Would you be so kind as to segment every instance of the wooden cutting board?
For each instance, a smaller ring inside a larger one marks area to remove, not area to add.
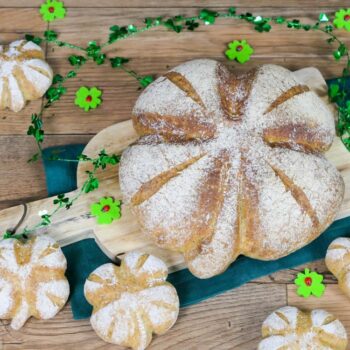
[[[163,259],[172,271],[180,269],[185,266],[181,255],[157,247],[140,233],[137,221],[127,206],[122,205],[122,218],[109,225],[98,225],[95,218],[90,215],[90,205],[105,196],[111,196],[117,199],[122,198],[119,186],[118,175],[118,167],[113,166],[98,172],[97,176],[100,180],[100,187],[91,193],[82,195],[69,210],[61,210],[54,217],[51,225],[42,229],[37,233],[46,232],[64,246],[90,237],[94,238],[103,251],[112,259],[123,254],[128,251],[136,249],[151,253]],[[96,157],[101,149],[105,149],[107,153],[120,154],[126,147],[137,139],[137,135],[133,129],[131,119],[111,126],[101,131],[88,143],[83,153],[91,157]],[[336,166],[343,176],[346,186],[344,201],[336,219],[339,219],[350,215],[350,154],[341,143],[340,139],[336,138],[333,145],[326,155],[329,160]],[[297,77],[315,91],[322,98],[327,102],[327,86],[320,72],[314,68],[306,68],[295,72]],[[41,210],[52,210],[54,197],[28,203],[27,215],[19,230],[26,226],[30,227],[39,222],[40,218],[37,213]],[[17,206],[0,211],[0,232],[4,232],[8,229],[14,227],[21,217],[23,212],[23,206]],[[78,188],[83,184],[86,178],[85,170],[91,170],[91,164],[82,162],[78,164],[77,179]],[[78,190],[66,194],[73,197]]]

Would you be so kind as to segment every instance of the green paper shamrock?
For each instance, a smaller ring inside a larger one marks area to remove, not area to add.
[[[77,90],[76,95],[75,104],[86,111],[86,112],[90,110],[90,109],[94,109],[99,105],[101,104],[101,98],[100,98],[102,94],[101,90],[100,90],[95,87],[89,88],[85,87],[81,87]]]
[[[92,216],[96,216],[98,224],[108,224],[112,223],[113,220],[118,220],[121,216],[121,202],[118,200],[114,201],[114,199],[110,197],[105,197],[100,199],[101,200],[97,203],[93,203],[91,206],[91,212]]]
[[[324,293],[325,289],[325,285],[322,283],[323,279],[323,275],[319,274],[316,272],[312,272],[311,273],[309,269],[305,269],[304,273],[298,273],[297,278],[293,282],[298,286],[297,293],[300,296],[307,298],[311,295],[313,295],[317,297],[321,297]]]
[[[336,28],[343,28],[347,30],[348,31],[350,31],[350,8],[346,9],[342,9],[336,12],[335,14],[335,18],[333,22]]]
[[[41,14],[44,21],[49,22],[50,22],[56,19],[62,19],[65,17],[66,11],[63,2],[54,0],[48,0],[40,6],[40,14]]]
[[[241,41],[236,40],[228,44],[229,49],[225,52],[226,55],[228,59],[232,60],[236,60],[240,63],[242,64],[248,61],[249,61],[250,57],[254,51],[252,47],[248,44],[246,40]]]
[[[206,9],[202,9],[200,12],[199,17],[202,21],[203,20],[206,25],[209,25],[214,24],[216,17],[218,17],[218,13],[217,12]]]

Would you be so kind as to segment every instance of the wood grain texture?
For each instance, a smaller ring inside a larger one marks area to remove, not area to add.
[[[163,336],[155,337],[149,349],[156,350],[177,350],[181,349],[192,350],[230,350],[234,349],[245,350],[252,350],[256,348],[260,338],[260,325],[268,313],[286,304],[286,285],[272,285],[269,289],[270,293],[266,296],[266,286],[252,283],[191,307],[181,309],[178,321],[172,329]],[[31,349],[76,349],[80,348],[85,350],[106,349],[122,350],[122,347],[107,344],[98,338],[92,330],[88,320],[76,321],[71,320],[69,305],[53,319],[45,322],[31,319],[19,333],[8,328],[8,322],[4,321],[0,329],[0,338],[3,343],[4,350]]]
[[[0,178],[0,208],[8,207],[17,204],[30,201],[47,196],[44,171],[41,163],[28,163],[27,161],[33,154],[37,152],[36,146],[32,137],[26,136],[0,136],[0,153],[1,157]],[[51,135],[47,135],[46,141],[48,146],[59,145],[63,145],[71,143],[86,143],[90,140],[91,136],[87,135],[63,135],[59,136]]]
[[[333,285],[327,287],[327,298],[306,300],[296,297],[293,282],[298,271],[302,271],[305,266],[279,272],[200,304],[182,310],[179,321],[171,332],[164,336],[156,338],[150,349],[231,350],[254,350],[259,340],[261,323],[270,312],[287,303],[287,283],[289,303],[305,308],[322,306],[337,314],[350,330],[350,305],[338,291],[335,280],[327,270],[322,260],[306,266],[325,274],[326,282]],[[232,40],[244,38],[249,40],[256,50],[254,58],[244,66],[228,63],[234,69],[247,70],[258,64],[271,63],[280,64],[294,70],[307,66],[313,66],[319,69],[327,79],[341,74],[340,65],[334,62],[322,37],[314,34],[274,28],[270,34],[261,34],[253,31],[249,25],[235,26],[232,21],[221,21],[216,27],[200,27],[198,32],[177,34],[168,32],[161,28],[114,45],[106,51],[109,56],[126,56],[132,59],[128,66],[143,74],[162,74],[171,67],[192,58],[207,57],[225,61],[223,54],[227,43]],[[209,0],[128,0],[64,0],[68,11],[66,19],[50,23],[50,28],[58,31],[63,39],[85,46],[89,39],[105,41],[108,35],[108,27],[113,24],[140,24],[145,16],[184,14],[192,15],[197,13],[199,8],[208,7],[220,10],[235,5],[242,11],[249,11],[255,14],[274,15],[280,14],[289,17],[301,17],[308,21],[315,18],[319,12],[332,12],[341,7],[349,7],[349,1],[325,0],[293,0],[282,2],[278,0],[234,0],[218,0],[214,2]],[[84,67],[80,76],[68,83],[68,93],[54,108],[49,110],[44,119],[47,135],[45,146],[78,142],[88,142],[92,135],[119,121],[129,119],[132,107],[139,93],[137,83],[122,72],[112,70],[108,65],[97,67],[90,63]],[[23,202],[46,197],[44,173],[40,164],[27,164],[26,160],[35,152],[33,140],[25,136],[31,113],[37,111],[41,102],[37,101],[29,104],[22,112],[16,114],[0,110],[0,153],[2,161],[0,169],[0,209]],[[46,322],[31,320],[21,332],[12,332],[5,321],[0,325],[0,349],[122,349],[106,344],[98,339],[87,321],[73,321],[68,305],[55,319]],[[0,0],[0,43],[7,43],[22,37],[24,33],[40,34],[49,26],[41,20],[38,9],[43,0]],[[104,89],[104,102],[100,108],[90,113],[84,113],[73,105],[75,90],[82,85],[96,85]],[[65,58],[69,50],[47,47],[48,59],[56,73],[66,73],[70,67]],[[350,36],[344,32],[344,37],[348,43]]]
[[[258,0],[249,1],[241,0],[235,0],[233,3],[232,0],[216,0],[215,2],[210,0],[148,0],[144,1],[140,0],[131,0],[127,2],[123,0],[101,0],[97,1],[93,0],[66,0],[65,3],[66,7],[71,8],[107,7],[110,8],[151,8],[174,7],[193,7],[200,8],[209,7],[213,8],[234,6],[239,7],[243,6],[256,9],[260,7],[274,7],[283,9],[284,11],[288,11],[288,8],[296,6],[301,7],[326,7],[333,6],[336,8],[348,6],[348,2],[343,0],[309,0],[302,3],[298,0],[291,0],[287,2],[282,2],[279,0],[266,0],[262,1]],[[0,7],[36,7],[41,5],[42,1],[40,0],[12,0],[11,2],[4,0],[0,0]]]

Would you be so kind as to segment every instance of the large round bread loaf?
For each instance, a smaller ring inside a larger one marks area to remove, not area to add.
[[[143,231],[152,238],[159,246],[183,253],[191,272],[202,279],[221,273],[241,254],[258,259],[269,260],[282,257],[302,247],[317,237],[333,220],[343,198],[344,183],[336,168],[326,160],[323,154],[331,145],[335,132],[333,115],[325,103],[308,87],[299,82],[292,72],[279,66],[265,65],[239,76],[229,72],[225,66],[213,60],[203,59],[188,62],[177,67],[159,78],[146,89],[137,100],[133,113],[134,126],[140,137],[139,141],[132,145],[123,153],[120,168],[120,182],[125,202],[130,204],[138,218]]]

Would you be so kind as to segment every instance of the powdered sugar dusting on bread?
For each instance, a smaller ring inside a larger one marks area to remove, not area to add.
[[[20,329],[30,316],[34,316],[43,319],[53,318],[65,304],[69,295],[69,285],[67,280],[64,275],[66,268],[66,260],[61,250],[56,242],[51,238],[47,236],[40,236],[30,239],[27,243],[22,243],[17,240],[13,239],[4,240],[0,242],[0,266],[2,273],[0,280],[1,297],[0,318],[12,319],[11,326],[15,329]],[[17,305],[17,308],[12,308],[13,303]],[[51,269],[55,271],[53,275]]]
[[[326,256],[326,260],[333,260],[333,261],[337,260],[341,260],[343,259],[345,255],[350,254],[350,239],[346,237],[340,237],[336,239],[335,239],[328,248]]]
[[[296,328],[298,310],[294,307],[286,306],[277,310],[277,312],[274,312],[270,315],[267,318],[264,322],[262,326],[264,328],[276,330],[282,330],[289,326],[292,328]],[[279,314],[281,314],[285,317],[283,318],[280,317]],[[286,323],[285,319],[287,319],[289,323]]]
[[[325,261],[326,265],[328,268],[338,280],[339,286],[342,291],[350,298],[350,238],[346,237],[341,237],[334,240],[330,245],[327,250]]]
[[[120,182],[124,200],[130,204],[131,198],[156,176],[160,176],[173,167],[201,154],[205,155],[170,179],[145,201],[134,207],[144,232],[149,235],[160,245],[176,251],[184,252],[186,243],[193,237],[200,235],[199,229],[207,222],[207,216],[193,218],[193,214],[199,209],[200,189],[212,168],[214,160],[221,157],[224,150],[229,156],[229,166],[239,171],[231,171],[232,180],[241,185],[243,176],[255,190],[257,215],[254,219],[254,231],[248,239],[241,226],[238,233],[240,242],[234,243],[237,237],[235,223],[238,191],[248,191],[240,185],[231,192],[227,189],[222,212],[217,221],[217,228],[210,239],[204,240],[198,250],[198,258],[194,263],[192,255],[189,261],[192,272],[198,276],[203,275],[210,277],[227,267],[227,255],[230,247],[235,246],[231,261],[240,253],[263,259],[277,259],[307,244],[331,223],[341,203],[344,190],[342,179],[336,169],[325,160],[315,144],[315,153],[306,155],[303,142],[320,142],[325,148],[330,146],[335,132],[333,116],[324,102],[311,91],[305,91],[290,97],[267,113],[270,105],[284,93],[300,83],[289,70],[269,64],[261,67],[255,73],[241,119],[234,120],[225,116],[220,104],[219,84],[225,83],[218,74],[220,63],[209,60],[194,60],[172,70],[183,75],[191,85],[205,105],[204,109],[187,96],[186,92],[165,77],[160,78],[143,92],[136,103],[134,111],[135,118],[146,113],[180,117],[185,125],[188,116],[195,116],[199,123],[215,122],[215,135],[207,141],[197,140],[184,142],[166,141],[160,136],[146,136],[123,153],[120,168]],[[290,129],[286,144],[274,145],[263,139],[264,132],[277,127]],[[273,167],[280,170],[305,197],[306,205],[281,179]],[[239,81],[236,95],[245,96],[247,85]],[[305,206],[313,208],[318,218],[311,217]],[[172,134],[177,136],[176,125],[169,125]],[[243,240],[250,241],[249,247],[242,244]],[[209,74],[204,74],[206,67]]]
[[[117,267],[112,264],[103,265],[93,272],[85,283],[84,291],[87,299],[94,307],[94,311],[90,320],[93,328],[100,337],[108,342],[143,350],[148,346],[152,338],[152,332],[158,334],[164,333],[173,326],[177,318],[179,309],[179,301],[175,288],[165,281],[168,272],[165,264],[160,259],[141,252],[129,252],[124,258],[121,267]],[[111,274],[118,274],[122,280],[111,279]],[[100,278],[95,278],[97,274]]]
[[[51,84],[53,76],[52,68],[44,61],[44,52],[40,47],[32,42],[27,42],[24,40],[18,40],[5,47],[0,45],[0,98],[0,109],[9,108],[17,113],[24,107],[27,100],[31,100],[39,98],[44,94]],[[4,99],[5,94],[9,97]]]
[[[345,329],[341,322],[326,311],[317,309],[310,312],[312,313],[305,313],[294,307],[287,306],[277,310],[269,316],[264,322],[262,326],[263,334],[264,339],[259,343],[258,350],[277,350],[286,347],[286,349],[293,348],[313,350],[326,349],[333,349],[333,347],[324,347],[322,340],[326,332],[328,340],[337,345],[337,349],[345,350],[347,343],[347,337]]]

